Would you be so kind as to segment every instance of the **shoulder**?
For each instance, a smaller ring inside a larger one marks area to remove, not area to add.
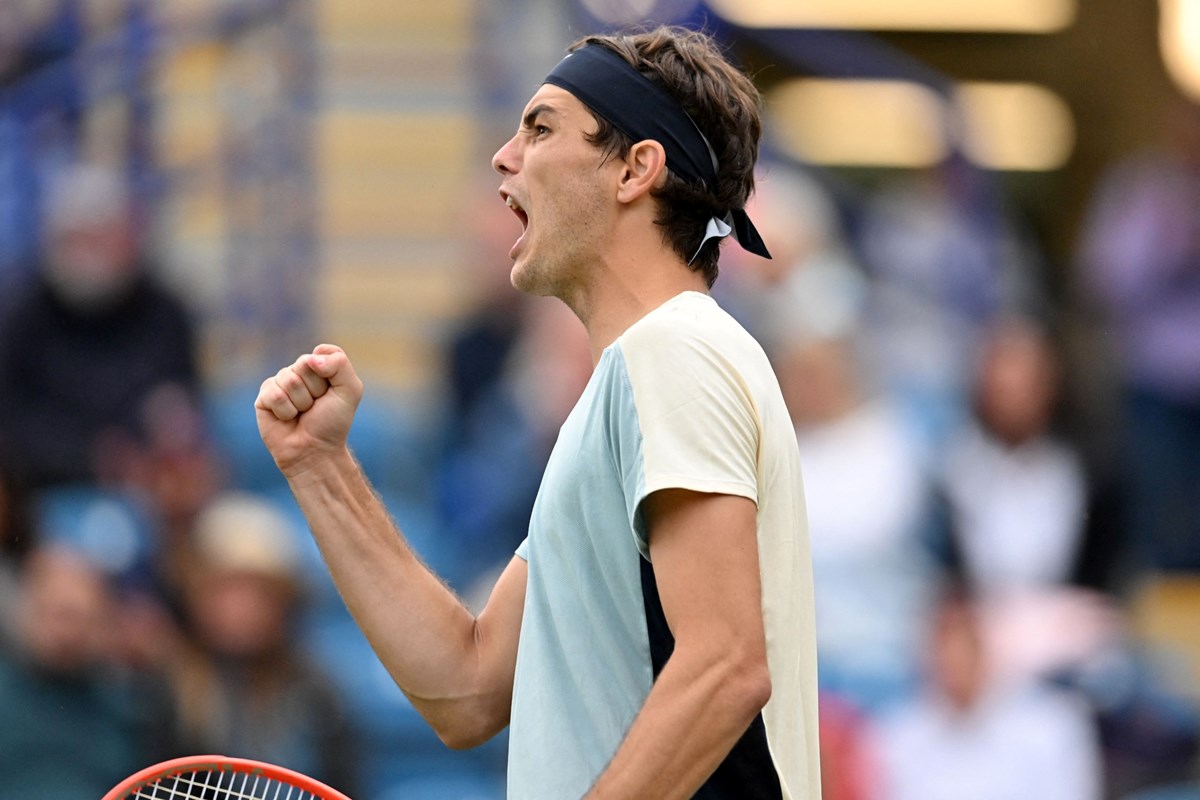
[[[716,342],[750,336],[734,318],[723,310],[711,296],[696,291],[688,291],[675,296],[651,311],[627,329],[617,341],[642,345],[660,342],[671,342],[695,340],[708,340]]]
[[[758,343],[734,318],[722,309],[710,296],[696,292],[685,292],[673,298],[649,313],[622,334],[615,343],[631,372],[641,367],[668,374],[698,371],[702,373],[749,370],[766,364],[766,357]]]

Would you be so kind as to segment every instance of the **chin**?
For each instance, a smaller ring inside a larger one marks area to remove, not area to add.
[[[510,274],[510,281],[515,288],[523,292],[534,295],[544,296],[552,294],[550,283],[535,267],[525,260],[518,260],[514,265]]]
[[[510,281],[513,287],[521,291],[529,291],[528,285],[529,279],[523,262],[518,261],[514,263],[510,272]]]

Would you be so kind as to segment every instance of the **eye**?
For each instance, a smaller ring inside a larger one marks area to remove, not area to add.
[[[544,125],[539,124],[534,126],[533,129],[535,136],[540,137],[546,134],[550,133],[550,128]]]

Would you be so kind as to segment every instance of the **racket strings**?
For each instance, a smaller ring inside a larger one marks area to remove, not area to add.
[[[321,800],[317,795],[276,779],[245,773],[219,773],[209,770],[203,770],[180,774],[163,778],[150,785],[140,788],[127,797],[139,800]]]

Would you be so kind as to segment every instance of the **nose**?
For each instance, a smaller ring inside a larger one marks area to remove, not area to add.
[[[492,158],[492,169],[503,175],[513,174],[519,170],[520,158],[517,141],[518,136],[514,136],[499,149]]]

